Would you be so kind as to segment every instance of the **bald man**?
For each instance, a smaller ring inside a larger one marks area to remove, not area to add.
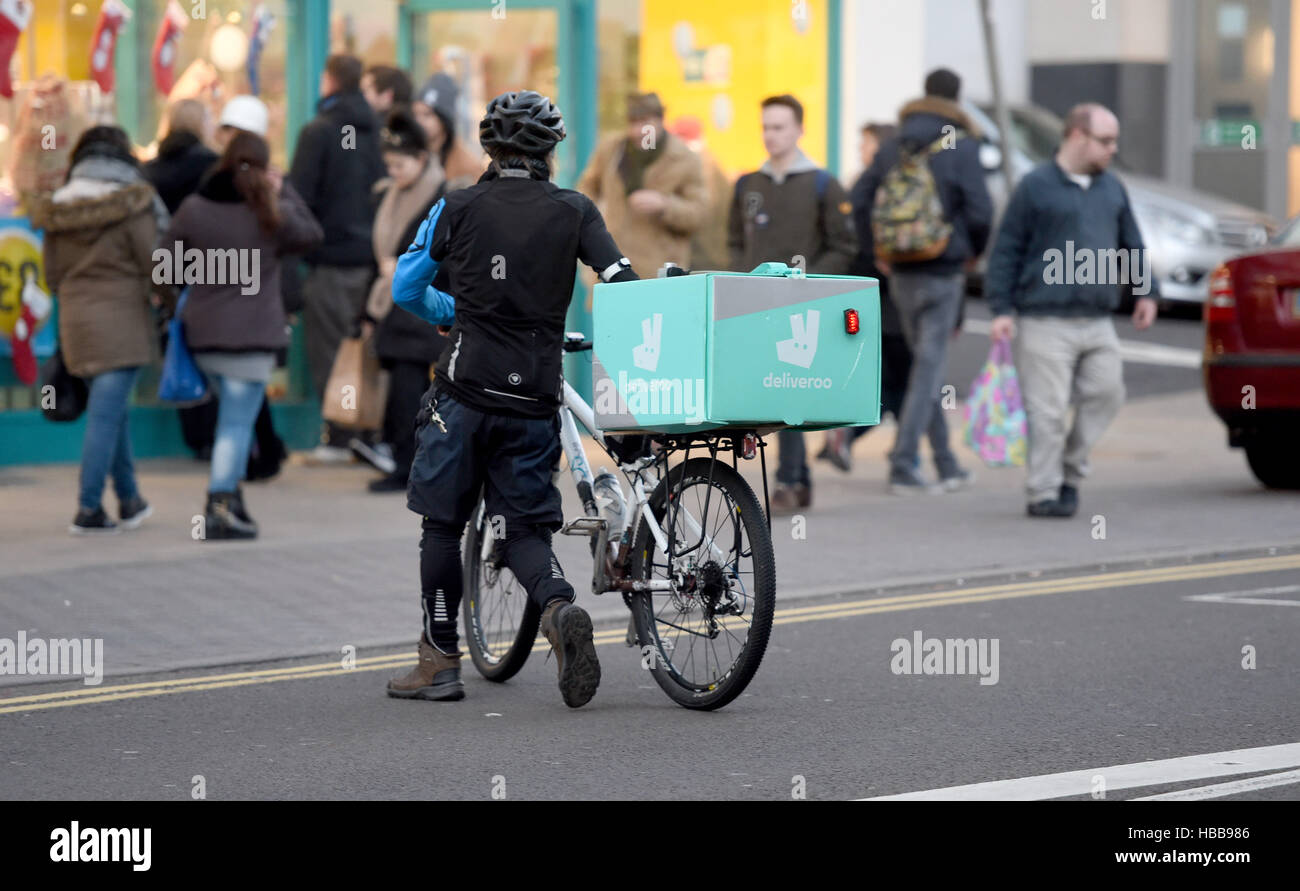
[[[1132,320],[1138,329],[1150,327],[1156,316],[1155,280],[1123,183],[1107,170],[1117,151],[1120,127],[1114,113],[1090,102],[1071,109],[1065,123],[1062,143],[1054,159],[1037,167],[1020,181],[1004,214],[989,262],[984,288],[994,317],[990,336],[997,341],[1019,337],[1017,361],[1028,426],[1027,514],[1034,517],[1071,517],[1077,512],[1080,484],[1088,472],[1088,453],[1123,404],[1125,394],[1118,340],[1111,317],[1125,288],[1137,298]],[[1072,425],[1066,423],[1072,403],[1076,410]]]

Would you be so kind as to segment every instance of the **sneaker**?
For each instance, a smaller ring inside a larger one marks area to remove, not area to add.
[[[407,674],[390,679],[387,685],[387,693],[390,697],[408,699],[420,699],[432,701],[461,701],[465,695],[459,667],[462,654],[458,652],[447,654],[439,650],[430,643],[423,633],[417,647],[418,662]]]
[[[137,495],[119,505],[119,516],[122,529],[130,530],[137,528],[143,521],[152,515],[153,511],[151,506],[141,497]]]
[[[891,494],[899,496],[907,496],[919,494],[940,494],[943,490],[939,484],[929,482],[916,470],[901,472],[892,469],[889,478],[889,490]]]
[[[1074,511],[1058,499],[1047,499],[1027,504],[1027,514],[1032,517],[1067,518],[1073,516]]]
[[[824,446],[817,455],[817,459],[827,461],[842,472],[849,473],[852,469],[852,461],[847,429],[839,428],[827,432]]]
[[[974,482],[976,478],[975,474],[971,471],[959,468],[956,472],[944,477],[940,480],[940,485],[943,491],[951,493],[963,490],[970,487]]]
[[[1079,499],[1077,487],[1067,484],[1062,484],[1059,490],[1058,499],[1063,508],[1068,510],[1071,517],[1077,511]]]
[[[349,449],[321,444],[306,454],[306,464],[313,466],[339,465],[352,463],[355,459],[354,455]]]
[[[119,528],[108,516],[101,507],[93,509],[80,508],[73,521],[68,528],[69,533],[76,535],[89,534],[110,534],[120,532]]]
[[[400,475],[394,473],[369,482],[367,488],[372,493],[382,493],[405,492],[408,487],[408,475]]]
[[[351,453],[388,476],[395,472],[396,468],[390,444],[383,443],[370,444],[359,438],[354,437],[348,442]]]
[[[780,516],[794,514],[798,509],[810,507],[812,502],[811,490],[809,486],[801,484],[792,485],[778,484],[771,492],[771,512],[773,516]]]
[[[540,627],[543,634],[550,643],[557,657],[558,684],[565,704],[572,708],[582,707],[592,699],[600,682],[601,672],[594,644],[592,623],[589,615],[585,610],[566,600],[556,599],[547,604],[542,614]]]

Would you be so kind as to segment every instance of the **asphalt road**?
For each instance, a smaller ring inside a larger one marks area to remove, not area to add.
[[[455,704],[386,699],[382,684],[412,656],[409,650],[361,651],[356,669],[342,671],[333,657],[112,680],[97,688],[59,684],[9,688],[0,699],[0,799],[188,799],[200,776],[208,799],[489,799],[496,793],[510,799],[789,799],[802,780],[808,799],[853,799],[1074,771],[1103,776],[1114,766],[1297,742],[1300,671],[1300,552],[1299,548],[1052,575],[1026,581],[975,579],[799,605],[778,617],[767,656],[747,693],[723,711],[697,714],[672,705],[621,642],[599,647],[605,677],[595,701],[577,712],[563,706],[554,685],[554,664],[539,651],[508,685],[490,685],[466,666],[467,699]],[[895,640],[925,637],[998,640],[997,683],[982,685],[976,675],[900,675],[891,670]],[[1243,775],[1162,782],[1158,763],[1143,785],[1107,792],[1107,799],[1131,798],[1240,779]],[[1239,799],[1300,799],[1300,776],[1289,782],[1227,796]],[[1255,668],[1242,667],[1246,647],[1253,648]],[[1092,797],[1080,791],[1028,797]]]

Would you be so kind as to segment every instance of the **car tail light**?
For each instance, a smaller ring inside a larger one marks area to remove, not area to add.
[[[1209,323],[1236,322],[1236,299],[1231,272],[1227,265],[1219,265],[1210,276],[1209,293],[1205,313],[1205,320]]]
[[[860,324],[859,315],[856,309],[847,309],[844,311],[845,325],[845,329],[848,334],[853,335],[857,334],[860,329]]]

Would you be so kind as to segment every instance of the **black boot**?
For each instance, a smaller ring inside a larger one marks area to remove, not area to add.
[[[247,539],[256,538],[258,531],[257,526],[244,512],[236,492],[209,492],[205,514],[205,539]]]
[[[245,523],[251,525],[256,531],[257,525],[248,513],[243,501],[242,487],[237,485],[231,504],[232,510],[235,516]]]

